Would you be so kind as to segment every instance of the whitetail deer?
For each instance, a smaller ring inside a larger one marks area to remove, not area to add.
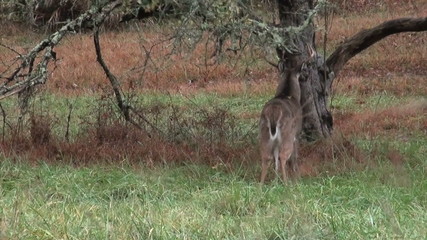
[[[298,135],[301,129],[302,113],[300,102],[300,98],[301,92],[299,82],[299,69],[285,70],[278,88],[275,97],[266,103],[262,111],[259,124],[261,156],[262,162],[261,183],[264,183],[270,163],[274,160],[276,173],[279,173],[279,166],[281,172],[283,181],[287,182],[287,175],[286,170],[288,161],[295,174],[298,170],[297,155],[297,141]]]

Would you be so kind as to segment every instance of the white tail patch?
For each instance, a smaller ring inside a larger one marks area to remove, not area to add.
[[[279,130],[280,132],[279,126],[276,124],[278,123],[276,123],[274,135],[272,133],[272,128],[269,118],[268,120],[268,126],[270,137],[270,141],[273,141],[280,137]]]
[[[281,126],[280,121],[282,117],[282,112],[280,112],[280,115],[277,121],[276,120],[275,129],[274,136],[272,133],[272,128],[271,123],[269,118],[267,118],[268,123],[268,127],[270,136],[270,141],[274,141],[278,140],[279,141],[281,140],[280,127]]]
[[[273,155],[275,163],[275,167],[276,171],[278,171],[279,165],[279,161],[280,143],[282,142],[281,129],[280,130],[281,124],[282,113],[281,111],[279,117],[277,120],[274,127],[275,127],[275,130],[273,135],[272,132],[272,127],[270,119],[267,116],[269,134],[270,136],[270,144],[272,145],[273,149]]]

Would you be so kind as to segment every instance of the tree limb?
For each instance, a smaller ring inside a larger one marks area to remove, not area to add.
[[[94,32],[94,43],[96,52],[97,60],[103,69],[106,75],[109,80],[114,92],[118,106],[124,117],[126,121],[130,121],[131,119],[129,113],[129,109],[128,104],[124,102],[123,97],[121,93],[120,86],[120,84],[114,74],[113,75],[107,66],[102,57],[100,45],[99,40],[99,30],[97,27]]]
[[[361,31],[341,44],[327,59],[326,64],[329,70],[333,72],[336,77],[340,71],[345,64],[353,57],[365,49],[384,38],[390,35],[403,32],[415,31],[413,32],[426,31],[427,29],[427,17],[422,18],[403,18],[387,21],[373,28]]]
[[[122,114],[126,121],[130,123],[139,130],[143,131],[143,128],[136,122],[134,120],[130,115],[131,111],[139,117],[146,123],[151,127],[160,133],[164,135],[163,132],[154,125],[140,113],[134,108],[126,102],[124,98],[121,90],[120,83],[115,76],[109,69],[102,57],[101,49],[99,41],[99,29],[100,28],[96,27],[94,33],[94,43],[96,52],[97,60],[103,69],[113,89],[116,98],[117,104]],[[151,138],[150,134],[146,132],[147,136]]]
[[[74,20],[69,22],[47,38],[43,40],[25,55],[20,55],[19,59],[21,62],[9,76],[5,77],[0,76],[4,81],[0,85],[0,100],[6,97],[16,94],[40,84],[44,84],[48,76],[48,65],[50,61],[56,59],[56,55],[53,49],[62,39],[67,33],[74,32],[84,28],[98,26],[109,16],[112,11],[122,4],[120,0],[106,2],[106,3],[100,7],[95,6]],[[42,59],[36,66],[34,66],[35,60],[41,52],[43,54]]]

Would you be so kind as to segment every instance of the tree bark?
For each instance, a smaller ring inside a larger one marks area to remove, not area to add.
[[[324,74],[319,74],[319,69],[321,69],[323,64],[320,59],[312,54],[315,48],[314,31],[314,24],[312,23],[299,35],[295,36],[292,40],[295,48],[292,52],[281,49],[277,49],[278,56],[282,64],[287,68],[294,68],[299,66],[303,63],[301,71],[300,81],[301,93],[301,102],[303,114],[302,137],[307,140],[314,140],[323,137],[328,137],[332,132],[332,116],[327,107],[327,103],[330,86],[327,86],[324,80]],[[309,12],[313,9],[313,1],[299,0],[277,0],[280,22],[280,27],[299,26],[307,19]],[[283,73],[279,74],[283,77]]]

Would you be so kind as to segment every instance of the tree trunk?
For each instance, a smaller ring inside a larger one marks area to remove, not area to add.
[[[301,72],[300,82],[301,90],[301,100],[303,114],[302,137],[308,141],[330,136],[332,132],[333,122],[331,114],[327,107],[327,102],[329,94],[330,86],[326,84],[323,68],[323,63],[322,58],[313,56],[312,52],[316,49],[314,35],[314,26],[311,22],[308,27],[304,29],[302,34],[293,37],[293,43],[296,49],[292,52],[281,49],[277,49],[278,56],[285,68],[293,68],[298,66],[304,62]],[[295,26],[301,26],[308,16],[309,11],[313,9],[313,0],[277,0],[280,22],[280,26],[284,27]]]

